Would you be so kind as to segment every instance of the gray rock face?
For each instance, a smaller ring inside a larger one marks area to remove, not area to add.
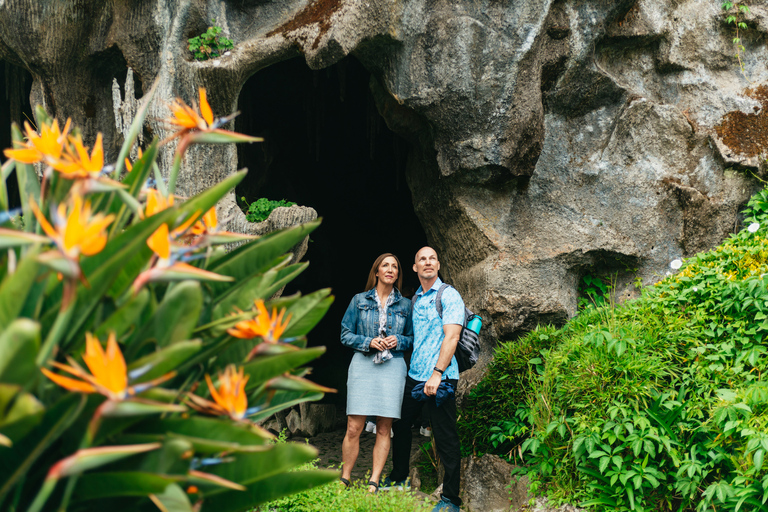
[[[318,433],[329,432],[334,429],[336,421],[336,410],[334,404],[315,404],[307,402],[300,404],[301,427],[300,428],[308,437],[315,437]]]
[[[613,276],[618,299],[636,296],[635,279],[647,284],[665,276],[670,260],[710,248],[738,226],[737,212],[759,185],[751,173],[761,173],[768,143],[765,139],[768,10],[756,4],[745,18],[749,28],[743,32],[742,72],[734,57],[733,32],[718,2],[630,0],[532,0],[525,2],[422,0],[296,0],[269,2],[152,0],[138,4],[85,1],[48,3],[0,1],[0,59],[28,70],[34,77],[32,97],[57,115],[72,115],[88,139],[101,130],[113,154],[121,138],[112,108],[111,83],[119,68],[132,67],[146,92],[156,79],[159,87],[150,109],[148,130],[164,138],[168,128],[157,120],[168,115],[167,104],[177,95],[191,102],[199,85],[206,86],[215,113],[234,112],[242,85],[255,71],[301,53],[311,68],[320,70],[351,54],[372,72],[371,88],[379,110],[390,128],[412,141],[407,174],[416,209],[429,240],[441,256],[445,277],[457,286],[470,306],[486,319],[485,341],[514,337],[540,323],[562,322],[576,313],[578,283],[585,273]],[[234,171],[236,159],[233,147],[193,147],[179,177],[179,192],[190,196]],[[212,17],[237,44],[231,55],[203,63],[189,60],[185,38],[203,31]],[[163,172],[169,172],[173,146],[162,153]],[[233,196],[219,207],[235,212]],[[237,211],[230,223],[243,224]]]
[[[513,504],[510,498],[509,486],[513,467],[498,457],[487,454],[481,457],[472,456],[462,459],[462,489],[461,494],[464,508],[471,511],[498,512],[504,512],[509,511]],[[524,497],[520,505],[524,504],[527,496],[527,486],[524,486]],[[514,506],[513,510],[519,508]]]
[[[531,504],[532,497],[529,493],[529,482],[527,476],[517,477],[512,476],[513,466],[494,455],[486,454],[481,457],[471,456],[462,459],[461,470],[462,474],[461,493],[464,509],[474,512],[504,512],[508,511],[561,512],[577,512],[581,510],[569,504],[565,504],[558,507],[551,506],[545,498],[535,498]]]
[[[291,435],[301,435],[301,418],[300,413],[293,408],[286,417],[286,421],[287,427]]]

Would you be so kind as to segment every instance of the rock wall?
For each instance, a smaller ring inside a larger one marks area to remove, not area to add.
[[[429,239],[441,256],[445,276],[461,290],[470,306],[490,320],[485,341],[513,337],[541,322],[562,322],[576,312],[578,282],[586,272],[614,276],[618,298],[632,297],[636,278],[648,285],[664,275],[670,261],[713,246],[738,227],[738,210],[757,188],[766,146],[764,138],[768,15],[763,5],[753,5],[745,20],[741,70],[735,58],[734,34],[718,2],[629,0],[529,0],[525,2],[490,0],[375,0],[197,1],[146,0],[135,2],[5,0],[0,3],[0,59],[28,70],[34,78],[32,97],[58,116],[69,115],[84,128],[86,138],[102,130],[113,156],[121,138],[110,99],[112,82],[130,65],[146,92],[157,79],[158,87],[147,128],[148,134],[166,136],[167,103],[176,96],[192,100],[199,85],[208,87],[214,112],[233,112],[242,85],[255,71],[300,54],[311,68],[320,70],[351,54],[372,72],[371,89],[388,127],[412,141],[407,174],[416,210]],[[234,147],[194,148],[180,175],[179,192],[191,195],[236,169]],[[208,62],[190,61],[185,39],[203,32],[212,18],[237,45],[230,55]],[[172,146],[163,154],[164,172],[170,167]],[[233,197],[222,208],[235,210]]]

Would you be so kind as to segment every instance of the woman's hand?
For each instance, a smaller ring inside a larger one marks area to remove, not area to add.
[[[373,338],[370,344],[370,347],[375,350],[382,351],[388,349],[395,349],[397,345],[397,339],[395,335],[391,335],[385,338],[378,338],[380,337]]]
[[[396,336],[392,335],[389,336],[383,339],[384,345],[385,343],[386,348],[391,350],[396,348],[397,346],[397,340]]]

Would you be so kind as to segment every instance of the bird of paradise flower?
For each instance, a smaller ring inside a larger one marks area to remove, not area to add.
[[[227,333],[236,338],[245,339],[261,338],[264,342],[257,345],[247,356],[246,361],[250,360],[257,355],[269,351],[271,347],[279,343],[282,335],[286,330],[293,315],[289,314],[283,322],[283,318],[286,312],[285,307],[278,313],[276,308],[273,307],[271,315],[268,311],[262,298],[254,301],[255,317],[237,322],[233,327],[227,330]],[[291,345],[283,345],[295,349],[299,349]],[[237,310],[237,314],[243,313]]]
[[[90,373],[84,369],[72,358],[68,358],[69,365],[64,364],[53,361],[49,363],[54,367],[70,374],[76,378],[55,373],[45,368],[41,368],[41,372],[52,381],[58,385],[68,390],[83,393],[99,393],[114,401],[122,401],[170,379],[177,375],[174,370],[160,377],[144,382],[129,386],[129,375],[123,354],[118,345],[113,331],[108,335],[106,351],[102,346],[98,338],[90,333],[86,333],[86,350],[82,357]]]

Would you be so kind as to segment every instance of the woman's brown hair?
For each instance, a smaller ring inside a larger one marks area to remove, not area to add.
[[[369,274],[366,286],[364,291],[369,291],[377,285],[376,273],[379,266],[385,258],[390,257],[394,258],[397,264],[398,272],[398,276],[395,285],[399,292],[402,285],[402,267],[398,258],[393,253],[383,253],[374,262]]]

